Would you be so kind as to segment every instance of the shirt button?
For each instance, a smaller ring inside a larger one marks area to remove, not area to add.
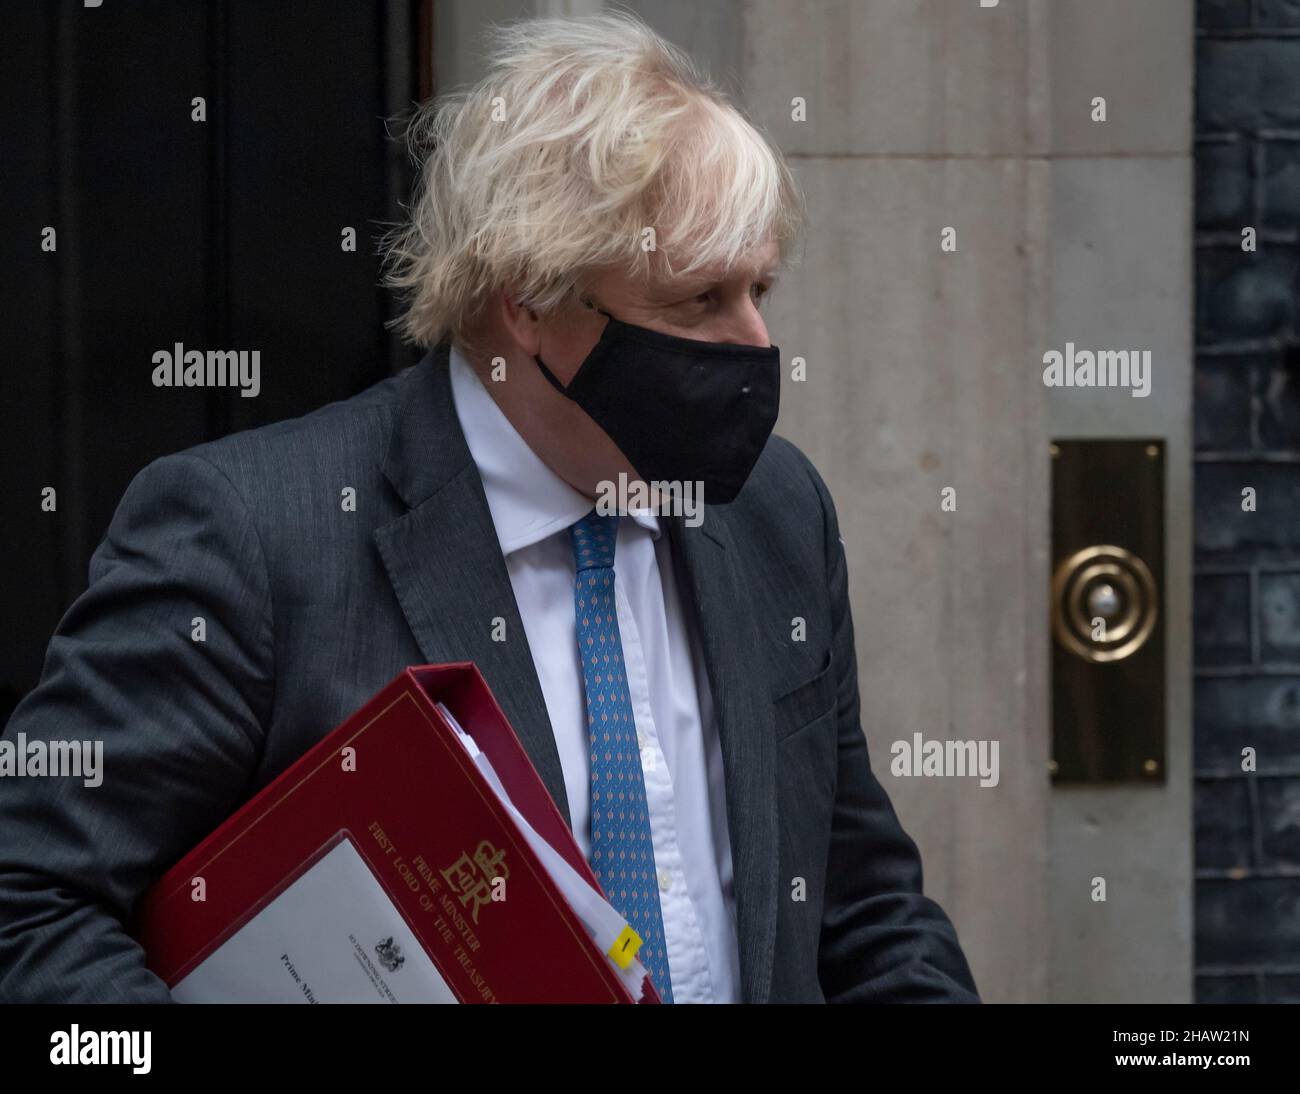
[[[669,873],[662,870],[658,872],[658,880],[661,891],[666,892],[671,888],[671,877]]]

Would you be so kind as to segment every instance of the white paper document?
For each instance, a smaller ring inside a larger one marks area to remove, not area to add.
[[[455,1003],[455,996],[349,838],[345,837],[175,986],[170,993],[177,1002],[328,1003]]]
[[[633,999],[641,999],[646,969],[634,956],[624,967],[611,956],[628,922],[533,827],[513,803],[489,759],[478,747],[472,736],[466,732],[445,704],[438,702],[436,706],[446,719],[545,868]]]

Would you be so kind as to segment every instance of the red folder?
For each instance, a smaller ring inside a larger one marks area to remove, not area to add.
[[[517,810],[596,889],[598,884],[555,804],[475,665],[462,662],[408,668],[338,728],[331,732],[183,858],[146,895],[137,911],[136,932],[150,968],[172,988],[346,835],[354,845],[460,1002],[636,1002],[559,890],[434,702],[441,701],[486,754]],[[486,901],[487,881],[508,869],[508,900]],[[660,1001],[647,977],[640,1002]],[[203,878],[205,900],[193,900],[195,878]]]

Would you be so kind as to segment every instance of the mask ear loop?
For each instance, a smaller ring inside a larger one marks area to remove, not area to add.
[[[613,320],[615,317],[594,303],[589,296],[584,296],[579,299],[584,306],[603,315],[608,319]]]
[[[543,375],[556,390],[562,394],[568,396],[565,388],[544,363],[539,355],[534,355],[534,360]]]
[[[565,387],[544,363],[539,355],[534,355],[534,360],[543,375],[558,392],[567,396],[567,392]],[[585,307],[598,312],[611,321],[615,321],[615,317],[596,305],[587,297],[581,297],[580,301]]]

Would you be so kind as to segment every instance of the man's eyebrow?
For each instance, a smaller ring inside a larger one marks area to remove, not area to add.
[[[701,273],[677,283],[671,283],[660,287],[660,294],[666,298],[674,296],[679,293],[697,291],[707,288],[712,288],[736,277],[742,277],[773,282],[779,278],[781,270],[779,262],[761,265],[749,266],[737,266],[721,274],[715,271]]]
[[[779,261],[763,264],[739,267],[735,271],[739,275],[747,275],[755,280],[775,281],[780,275],[781,269]]]

